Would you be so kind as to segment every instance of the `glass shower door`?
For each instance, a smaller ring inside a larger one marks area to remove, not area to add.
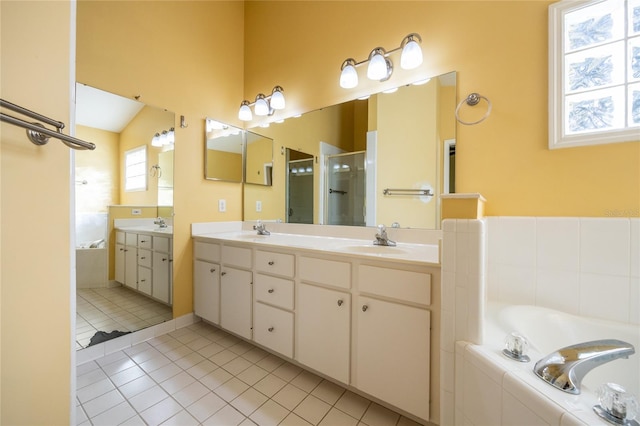
[[[365,151],[327,156],[327,191],[325,198],[327,224],[336,225],[365,226],[366,177],[365,164]]]

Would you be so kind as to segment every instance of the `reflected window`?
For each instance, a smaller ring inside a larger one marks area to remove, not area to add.
[[[129,150],[125,152],[125,168],[124,172],[125,178],[125,191],[129,192],[138,191],[145,191],[147,188],[147,176],[146,172],[147,166],[147,149],[146,145]]]
[[[552,100],[550,147],[572,146],[637,140],[637,133],[640,126],[640,0],[593,0],[579,3],[563,1],[550,6],[552,14],[550,33],[553,42],[550,54],[550,96]]]

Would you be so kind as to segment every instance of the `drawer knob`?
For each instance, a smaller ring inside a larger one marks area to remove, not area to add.
[[[143,260],[147,258],[145,256],[141,256],[142,261]]]
[[[226,272],[221,272],[222,277],[223,276],[227,274]]]
[[[269,332],[273,332],[274,331],[274,327],[269,327],[268,330]]]
[[[270,289],[269,288],[268,293],[274,293],[274,289]]]
[[[362,307],[362,311],[365,312],[367,311],[368,307],[368,305],[363,305]]]
[[[167,261],[167,258],[162,258],[163,263],[165,261]]]
[[[215,268],[211,268],[210,271],[212,273],[216,271],[216,269]]]
[[[269,260],[268,265],[272,266],[276,263],[274,261],[270,261]]]
[[[344,303],[342,299],[340,299],[337,301],[337,305],[340,306],[342,306],[343,302]]]

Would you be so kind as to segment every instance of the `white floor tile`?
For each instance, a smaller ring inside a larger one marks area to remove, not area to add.
[[[345,391],[345,389],[327,380],[323,380],[317,387],[315,387],[311,393],[313,395],[325,402],[333,406],[339,399]],[[292,382],[294,385],[296,384]]]
[[[209,393],[186,408],[188,412],[200,422],[204,421],[225,407],[227,403],[214,393]]]
[[[319,423],[332,407],[330,405],[311,395],[309,395],[292,411],[296,414],[307,421],[317,426]]]
[[[203,422],[203,426],[236,426],[243,422],[246,418],[246,417],[230,405],[226,405],[226,406],[217,412],[212,416]]]
[[[115,389],[87,402],[82,405],[88,417],[92,418],[112,408],[125,401],[122,395]]]
[[[358,420],[335,408],[331,408],[331,409],[321,421],[318,426],[358,426]]]
[[[361,419],[364,414],[371,403],[369,400],[361,396],[350,391],[346,391],[337,402],[335,405],[335,407],[357,419]]]
[[[249,388],[244,392],[232,401],[231,400],[231,405],[235,407],[239,411],[248,417],[263,404],[267,401],[267,397],[253,388]]]
[[[130,405],[126,400],[116,406],[92,418],[91,421],[94,426],[108,426],[120,424],[133,417],[136,416],[136,412]]]
[[[182,410],[182,407],[176,401],[171,398],[166,398],[153,406],[141,412],[140,415],[149,426],[158,425],[169,419]]]
[[[186,372],[182,371],[176,375],[160,383],[160,385],[165,391],[171,395],[176,393],[192,383],[195,382],[195,378],[194,378]]]
[[[250,415],[250,419],[260,426],[274,426],[279,424],[289,414],[289,410],[283,407],[272,400],[268,400]]]
[[[174,399],[178,402],[184,407],[188,407],[197,401],[210,392],[210,390],[199,382],[195,381],[192,383],[173,395]]]
[[[300,389],[290,384],[288,384],[271,398],[272,399],[289,410],[293,410],[308,394]]]
[[[270,398],[274,395],[280,390],[287,384],[284,380],[272,374],[269,374],[252,386],[256,389],[261,392],[265,395]]]
[[[215,389],[215,393],[227,402],[231,401],[237,397],[249,388],[247,384],[234,377],[222,385]]]
[[[127,398],[130,399],[136,395],[151,388],[157,384],[148,376],[144,375],[125,384],[119,387],[120,392]]]
[[[129,401],[134,408],[139,412],[141,412],[163,400],[169,396],[160,386],[156,385],[136,395],[129,399]]]
[[[362,421],[369,426],[380,426],[395,425],[399,418],[399,414],[392,411],[375,403],[372,403],[367,410],[362,419]]]
[[[116,388],[114,386],[109,379],[105,378],[99,381],[87,386],[77,390],[77,396],[79,401],[83,404],[100,396]]]
[[[166,421],[161,424],[164,426],[196,426],[201,423],[192,416],[185,410],[182,410],[176,414],[172,417]]]
[[[311,424],[297,415],[293,413],[290,413],[280,424],[280,426],[310,426]]]

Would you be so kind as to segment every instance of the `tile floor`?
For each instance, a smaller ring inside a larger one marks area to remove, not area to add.
[[[77,367],[77,424],[84,425],[225,425],[311,425],[334,426],[350,425],[385,426],[416,426],[415,422],[288,362],[206,323],[200,322]]]
[[[134,331],[172,319],[172,308],[123,286],[118,287],[77,289],[76,302],[77,309],[76,320],[76,350],[86,347],[96,332],[101,331],[111,332],[115,330],[124,331]]]

